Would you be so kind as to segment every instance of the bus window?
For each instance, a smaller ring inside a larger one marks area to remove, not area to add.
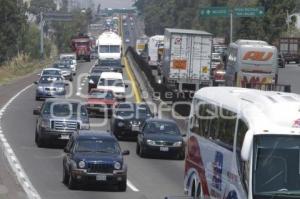
[[[215,139],[225,145],[225,147],[231,150],[233,149],[234,137],[236,121],[235,114],[225,109],[221,109],[220,114],[219,129],[219,133],[217,137],[215,137]]]

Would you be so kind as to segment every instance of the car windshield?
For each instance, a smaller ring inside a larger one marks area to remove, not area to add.
[[[42,75],[61,75],[60,71],[58,70],[44,70],[42,73]]]
[[[120,46],[116,45],[101,45],[100,48],[100,53],[119,53],[120,51]]]
[[[78,140],[75,150],[77,152],[93,152],[106,153],[110,153],[117,154],[121,151],[119,146],[117,142],[113,140],[102,140],[98,139],[96,140],[90,139],[92,140]]]
[[[66,64],[54,64],[53,68],[54,66],[54,68],[63,69],[70,69],[70,66]]]
[[[90,98],[105,99],[113,99],[113,93],[110,91],[100,91],[96,90],[98,91],[91,91],[90,96]]]
[[[46,102],[44,106],[43,107],[43,114],[50,114],[55,117],[62,117],[78,115],[80,114],[81,116],[85,116],[89,115],[87,113],[86,107],[77,103],[61,102]]]
[[[119,104],[117,108],[116,115],[119,116],[124,117],[124,119],[139,118],[141,119],[151,117],[151,113],[149,107],[146,105],[142,104],[126,103],[121,103],[123,104]]]
[[[124,84],[122,80],[120,79],[100,79],[99,83],[97,84],[100,86],[111,86],[120,87],[124,87]]]
[[[49,84],[55,82],[64,80],[60,77],[48,76],[43,76],[39,79],[39,83],[42,84]]]
[[[149,121],[145,127],[144,132],[147,133],[164,134],[176,135],[180,135],[180,132],[176,124],[169,122],[151,121],[150,123]]]
[[[97,65],[102,66],[121,66],[121,62],[118,58],[118,60],[99,60]]]
[[[279,198],[296,198],[295,195],[300,197],[300,136],[278,135],[260,135],[254,137],[253,168],[253,198],[256,199],[263,198],[267,198],[272,199],[275,195],[277,199],[280,196],[283,196]]]
[[[90,79],[89,83],[92,84],[90,83],[94,84],[97,84],[100,78],[100,75],[92,75],[90,76],[89,77],[89,81]]]

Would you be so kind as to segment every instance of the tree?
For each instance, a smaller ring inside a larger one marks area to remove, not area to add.
[[[56,5],[53,0],[31,0],[30,5],[29,11],[34,14],[37,15],[41,12],[54,11],[56,10]]]
[[[26,15],[25,16],[26,9],[24,4],[22,0],[0,0],[0,45],[0,63],[7,60],[14,56],[22,50],[22,40],[27,26]]]

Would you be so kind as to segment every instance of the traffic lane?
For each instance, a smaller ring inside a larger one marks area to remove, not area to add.
[[[64,154],[62,150],[53,148],[47,149],[43,149],[37,148],[34,142],[34,137],[36,117],[32,115],[32,110],[41,104],[41,102],[36,102],[34,98],[35,91],[35,87],[31,87],[28,91],[24,93],[12,103],[5,115],[3,123],[3,129],[6,133],[7,139],[15,152],[28,176],[35,187],[43,198],[102,198],[139,198],[140,196],[129,189],[126,193],[127,194],[115,192],[111,193],[112,190],[105,190],[101,192],[79,191],[69,191],[65,185],[61,183],[62,175],[62,158]],[[80,71],[85,72],[85,65],[84,68],[79,69]]]
[[[297,64],[286,64],[286,67],[284,68],[280,68],[279,70],[278,83],[281,84],[290,84],[293,93],[297,93],[300,94],[300,66]]]

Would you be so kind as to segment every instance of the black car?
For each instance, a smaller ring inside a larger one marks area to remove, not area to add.
[[[120,191],[126,191],[127,185],[127,166],[124,161],[123,155],[129,155],[129,151],[122,152],[117,140],[114,136],[107,132],[91,131],[80,131],[72,136],[64,150],[66,154],[63,159],[63,182],[67,185],[69,189],[76,189],[80,185],[87,185],[104,184],[117,185]]]
[[[118,72],[122,73],[123,71],[123,67],[120,59],[115,60],[113,59],[108,59],[104,60],[98,60],[97,64],[94,66],[99,67],[110,67],[113,72]]]
[[[146,120],[141,130],[138,135],[136,150],[136,152],[140,157],[144,157],[148,155],[171,156],[181,160],[185,158],[185,144],[183,138],[184,135],[182,135],[175,121],[171,120],[159,119],[153,119],[155,118]]]
[[[138,104],[136,103],[127,102],[123,103],[119,103],[114,109],[111,120],[111,130],[114,135],[119,139],[123,138],[124,139],[129,139],[136,138],[140,129],[141,125],[142,126],[146,119],[153,117],[153,115],[148,105],[144,103],[140,103]]]

